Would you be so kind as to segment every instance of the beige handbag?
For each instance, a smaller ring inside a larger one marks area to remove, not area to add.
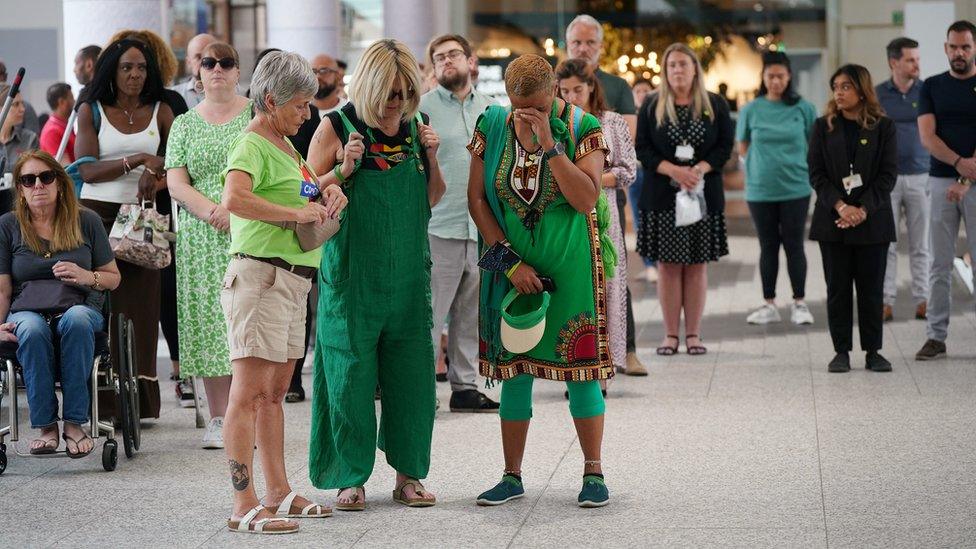
[[[340,227],[340,223],[338,219],[331,219],[321,223],[299,223],[294,221],[272,222],[266,222],[287,230],[291,230],[295,232],[301,248],[305,253],[319,248],[328,240],[337,233]]]

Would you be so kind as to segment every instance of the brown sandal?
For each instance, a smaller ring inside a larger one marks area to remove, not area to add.
[[[436,498],[426,490],[419,480],[411,479],[407,479],[400,483],[393,492],[393,500],[409,507],[430,507],[436,505]],[[405,498],[403,494],[404,488],[409,485],[414,487],[416,498]]]
[[[36,439],[31,442],[31,447],[29,450],[30,455],[48,455],[56,453],[59,445],[59,442],[55,431],[55,437],[49,439],[42,436]],[[41,442],[40,446],[32,446],[37,442]]]
[[[365,488],[361,486],[357,487],[349,487],[338,490],[340,495],[345,490],[353,489],[356,491],[351,503],[343,503],[336,500],[334,508],[339,511],[363,511],[366,505],[365,498]]]
[[[84,435],[80,438],[76,439],[70,436],[66,433],[62,433],[62,439],[66,442],[65,452],[68,457],[72,459],[78,459],[88,456],[94,449],[94,443],[92,438],[88,434],[83,431]],[[69,442],[74,444],[76,449],[80,448],[80,444],[87,440],[93,442],[92,448],[85,452],[71,452],[67,445]]]
[[[700,342],[701,340],[700,336],[696,334],[689,334],[685,336],[686,346],[686,351],[688,355],[695,356],[705,355],[707,352],[707,348],[702,345],[688,345],[687,342],[689,338],[698,338]]]

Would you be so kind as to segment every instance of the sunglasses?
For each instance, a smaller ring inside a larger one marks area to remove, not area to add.
[[[56,179],[56,174],[52,169],[35,174],[22,174],[18,180],[21,185],[28,188],[33,188],[38,180],[44,185],[51,185]]]
[[[401,100],[407,99],[411,99],[415,96],[415,92],[412,88],[407,90],[405,94],[402,90],[399,91],[395,90],[391,91],[388,96],[388,101],[392,101],[397,98]]]
[[[218,59],[211,57],[205,57],[201,59],[200,64],[201,68],[208,70],[212,70],[219,64],[222,69],[228,70],[237,66],[237,62],[231,57],[225,57]]]

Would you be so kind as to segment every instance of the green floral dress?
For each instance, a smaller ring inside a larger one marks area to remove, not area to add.
[[[229,261],[227,253],[230,243],[230,234],[218,232],[205,221],[199,220],[182,207],[179,211],[176,253],[178,329],[181,351],[181,374],[206,377],[231,375],[225,320],[220,303],[221,283]],[[194,108],[174,119],[169,135],[165,163],[166,169],[182,167],[187,168],[193,188],[214,202],[220,203],[222,191],[222,174],[231,142],[249,123],[251,116],[250,102],[233,120],[221,125],[208,124]]]

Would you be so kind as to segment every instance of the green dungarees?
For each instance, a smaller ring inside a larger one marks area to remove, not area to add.
[[[431,262],[427,232],[430,209],[416,121],[410,121],[412,154],[394,167],[385,171],[358,169],[343,188],[349,200],[339,232],[324,245],[320,272],[310,456],[310,479],[320,489],[363,486],[372,473],[377,445],[384,452],[390,467],[413,478],[422,479],[428,474],[435,405],[430,278]],[[374,393],[378,383],[382,392],[378,442]],[[344,128],[343,143],[355,128],[340,110]]]

